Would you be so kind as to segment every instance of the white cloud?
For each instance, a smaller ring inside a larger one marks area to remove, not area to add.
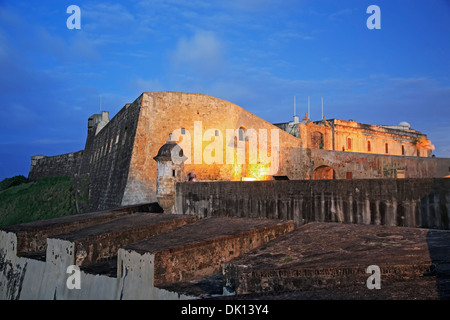
[[[222,43],[213,32],[205,31],[198,31],[190,38],[182,38],[178,41],[177,46],[171,57],[173,65],[176,69],[197,73],[205,76],[212,75],[218,72],[223,64],[223,59],[224,47]]]
[[[330,20],[335,21],[342,21],[345,17],[346,16],[352,13],[353,11],[352,9],[346,8],[330,14],[328,17]]]

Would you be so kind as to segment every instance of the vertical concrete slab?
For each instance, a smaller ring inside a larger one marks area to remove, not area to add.
[[[147,299],[151,294],[151,288],[153,287],[154,271],[154,255],[150,253],[141,254],[135,251],[123,249],[122,248],[118,250],[118,277],[121,282],[121,290],[119,299]]]
[[[21,270],[17,271],[16,267],[17,263],[17,236],[13,233],[0,230],[0,299],[16,299],[20,291],[21,277],[22,279]]]
[[[69,276],[67,273],[67,268],[71,265],[75,265],[74,245],[73,242],[57,239],[48,238],[47,240],[46,263],[45,272],[42,279],[41,287],[41,291],[39,295],[39,299],[54,299],[58,300],[63,298],[67,293],[68,288],[67,288],[66,283]]]
[[[165,300],[194,299],[195,297],[183,295],[163,289],[158,288],[154,286],[154,272],[155,268],[154,263],[154,254],[149,252],[141,253],[131,250],[121,248],[118,252],[118,278],[120,282],[120,288],[117,299],[124,300]]]

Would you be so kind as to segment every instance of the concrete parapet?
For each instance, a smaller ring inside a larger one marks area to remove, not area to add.
[[[181,183],[176,183],[176,204],[178,213],[196,215],[200,217],[221,216],[232,216],[292,220],[299,226],[309,222],[339,222],[363,224],[450,229],[450,179],[446,178],[428,179],[391,179],[313,180],[257,181],[242,182],[232,181]]]
[[[266,243],[277,237],[293,230],[295,223],[276,220],[257,219],[211,218],[200,220],[193,216],[171,215],[138,211],[146,205],[73,216],[8,227],[0,231],[0,300],[21,299],[184,299],[194,299],[197,295],[168,288],[164,288],[164,284],[210,275],[221,270],[223,262],[227,261]],[[71,275],[71,270],[77,270],[80,288],[73,288],[68,285]],[[103,266],[109,272],[99,272]],[[18,255],[19,242],[23,243]],[[41,244],[44,238],[46,245]]]

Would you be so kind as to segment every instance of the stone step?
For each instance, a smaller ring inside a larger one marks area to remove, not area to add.
[[[143,204],[143,205],[124,207],[116,209],[89,213],[85,213],[43,220],[3,227],[0,229],[4,231],[15,234],[17,238],[17,255],[20,256],[35,252],[45,251],[48,237],[55,235],[69,232],[122,217],[138,211],[150,210],[154,208],[155,204]]]
[[[191,223],[197,220],[195,216],[177,215],[171,215],[159,213],[138,212],[106,222],[97,224],[78,230],[67,233],[52,236],[51,239],[55,239],[67,241],[73,243],[75,264],[79,266],[86,266],[98,263],[116,257],[118,249],[125,246],[180,227],[186,224]]]
[[[332,223],[309,223],[274,241],[269,245],[243,255],[223,265],[225,290],[233,294],[248,294],[299,290],[304,291],[353,287],[361,291],[368,290],[367,281],[372,274],[367,268],[374,265],[379,267],[381,284],[399,282],[422,277],[432,273],[442,276],[447,273],[447,265],[450,261],[450,232],[446,230],[429,230],[416,228]],[[434,272],[433,266],[437,264],[441,267]]]
[[[125,247],[119,250],[118,261],[119,275],[129,272],[141,272],[143,277],[153,277],[148,279],[149,285],[160,286],[209,276],[221,271],[223,263],[269,242],[281,235],[291,232],[294,228],[294,222],[288,221],[261,219],[214,217],[209,217],[177,229]]]

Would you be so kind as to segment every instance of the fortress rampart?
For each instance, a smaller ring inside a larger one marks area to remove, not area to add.
[[[266,181],[176,183],[176,212],[204,217],[218,216],[223,217],[237,217],[293,220],[297,226],[312,222],[330,222],[443,229],[450,229],[450,179],[387,179],[329,180]]]
[[[79,152],[70,153],[54,156],[47,157],[41,155],[33,156],[31,160],[31,168],[28,177],[32,180],[44,177],[72,176],[73,176],[77,173],[80,166],[84,151],[77,151]]]
[[[258,148],[264,143],[267,149],[266,155],[272,162],[274,153],[278,155],[277,172],[272,176],[284,176],[291,180],[402,178],[438,178],[450,175],[450,159],[423,156],[410,156],[411,144],[405,149],[409,153],[402,155],[357,152],[357,150],[321,149],[321,144],[309,147],[310,137],[305,133],[297,137],[230,102],[200,94],[172,92],[145,92],[130,104],[126,104],[110,121],[108,112],[92,115],[88,122],[88,133],[84,150],[55,157],[33,156],[29,178],[34,179],[47,176],[66,175],[77,177],[78,184],[89,188],[89,212],[156,201],[156,163],[153,158],[170,135],[176,132],[178,141],[185,142],[187,160],[185,164],[185,173],[195,172],[199,181],[237,181],[255,174],[255,166],[249,163],[249,152],[252,142],[248,137],[249,132],[267,132],[267,141],[263,142],[258,135]],[[244,152],[245,163],[230,163],[226,161],[231,149],[236,159],[239,152]],[[222,153],[220,161],[209,163],[205,157]],[[233,140],[228,139],[227,130],[233,130],[240,133]],[[325,146],[333,140],[324,135]],[[321,127],[308,121],[304,126]],[[276,131],[277,141],[271,135],[271,131]],[[263,179],[273,179],[271,174]],[[259,153],[257,161],[262,160]],[[352,141],[356,143],[356,135]]]

